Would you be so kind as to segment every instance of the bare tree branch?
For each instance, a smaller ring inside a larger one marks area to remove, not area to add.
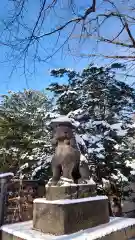
[[[93,2],[92,6],[88,8],[85,12],[83,16],[76,18],[70,20],[66,22],[66,23],[50,32],[44,34],[37,37],[36,35],[35,38],[40,38],[51,35],[57,32],[62,30],[68,26],[70,24],[76,22],[74,23],[78,23],[83,20],[84,21],[90,13],[95,12],[96,4],[96,0],[93,0]]]
[[[124,55],[126,56],[122,55],[124,56],[118,55],[113,55],[115,56],[109,55],[95,54],[82,54],[79,56],[84,57],[95,57],[96,56],[105,58],[116,59],[124,59],[122,60],[133,59],[131,60],[135,61],[135,56],[129,56],[131,55],[128,56]]]
[[[128,0],[128,6],[126,0],[123,4],[121,1],[104,0],[98,5],[96,0],[92,0],[90,4],[88,1],[61,0],[36,0],[37,8],[35,12],[31,15],[32,8],[30,9],[31,4],[32,4],[30,0],[13,0],[12,5],[12,11],[8,11],[8,19],[0,19],[3,28],[0,32],[1,39],[0,44],[7,48],[7,55],[6,60],[9,59],[9,52],[11,55],[10,61],[15,61],[15,65],[22,63],[23,67],[25,68],[24,73],[26,75],[30,57],[32,62],[33,60],[34,69],[36,69],[36,63],[41,61],[45,62],[51,59],[60,51],[63,56],[67,46],[68,52],[72,57],[78,44],[80,52],[80,56],[84,57],[84,55],[81,51],[81,43],[85,47],[85,41],[88,51],[85,55],[85,57],[101,57],[112,59],[129,60],[134,62],[134,55],[135,41],[133,29],[135,25],[134,9],[135,10],[132,0]],[[114,49],[116,45],[120,55],[111,55],[111,51],[106,54],[100,52],[99,42],[101,44],[109,44]],[[126,54],[120,52],[126,49]],[[117,24],[116,31],[113,23]],[[107,30],[112,27],[112,32]],[[32,15],[32,19],[29,23],[29,21]],[[49,47],[48,41],[51,42]],[[65,12],[68,13],[66,16]],[[33,0],[33,5],[35,4]],[[46,38],[48,42],[46,43]]]
[[[135,47],[131,44],[129,44],[122,42],[115,41],[113,40],[117,38],[117,36],[119,36],[124,29],[124,26],[115,38],[111,40],[106,38],[92,35],[88,34],[90,35],[83,35],[80,37],[85,38],[91,38],[96,39],[102,42],[103,42],[112,43],[110,44],[118,45],[124,47],[130,48],[134,48]],[[71,38],[78,38],[81,36],[79,35],[75,35]]]
[[[126,20],[124,20],[125,22],[125,27],[130,38],[132,42],[134,47],[135,47],[135,40],[132,35],[131,31],[130,31],[128,23],[127,24]]]

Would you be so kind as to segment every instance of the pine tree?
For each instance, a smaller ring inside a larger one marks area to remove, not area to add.
[[[3,96],[0,108],[0,155],[1,162],[0,171],[13,171],[17,176],[17,171],[19,176],[23,172],[25,177],[29,178],[40,177],[45,174],[47,178],[48,171],[50,168],[50,158],[49,158],[51,150],[50,137],[50,133],[48,129],[49,113],[51,106],[51,102],[47,98],[44,93],[32,90],[25,90],[22,92],[10,92],[9,95],[5,95]]]
[[[107,190],[108,191],[112,191],[118,195],[122,194],[124,188],[128,183],[131,178],[130,176],[131,168],[129,163],[134,159],[135,153],[134,145],[132,144],[134,137],[134,132],[133,115],[135,103],[135,90],[123,82],[116,80],[115,73],[113,67],[107,68],[90,66],[79,73],[69,69],[56,69],[51,71],[51,75],[58,78],[66,76],[68,79],[67,84],[63,85],[59,85],[58,83],[51,84],[47,89],[53,92],[56,99],[56,111],[63,115],[66,114],[79,122],[81,127],[77,128],[79,136],[82,138],[77,138],[81,145],[86,145],[79,148],[87,157],[90,166],[92,161],[95,166],[94,173],[95,179],[99,187],[99,191],[106,191],[106,187],[106,183],[110,183],[113,186],[117,186],[117,193],[115,188]],[[125,195],[130,193],[130,191],[124,191]]]

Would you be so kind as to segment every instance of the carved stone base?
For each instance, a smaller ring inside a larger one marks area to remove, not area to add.
[[[73,185],[63,186],[46,186],[46,199],[49,200],[69,199],[73,199],[84,198],[94,196],[96,196],[96,185],[92,184],[71,184]]]
[[[108,201],[107,197],[103,196],[95,196],[97,197],[92,197],[79,199],[75,199],[69,200],[70,199],[62,200],[49,201],[43,198],[34,200],[33,223],[33,228],[40,231],[44,233],[48,233],[56,235],[60,235],[73,233],[83,229],[91,228],[92,227],[109,222]]]

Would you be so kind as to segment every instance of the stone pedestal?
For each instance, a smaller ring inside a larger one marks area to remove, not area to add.
[[[108,201],[107,197],[103,196],[97,196],[95,197],[91,197],[79,199],[71,199],[50,201],[42,198],[40,199],[36,199],[34,200],[33,223],[33,228],[42,232],[57,235],[70,234],[76,232],[80,230],[85,229],[109,222]]]
[[[92,196],[96,196],[96,185],[94,184],[71,184],[73,185],[63,186],[46,186],[46,199],[49,200],[69,199],[75,199],[84,198]]]
[[[135,238],[135,219],[129,218],[110,218],[110,220],[108,223],[101,225],[97,227],[90,228],[83,231],[80,231],[73,234],[66,235],[60,236],[56,236],[42,233],[38,231],[32,229],[32,221],[29,221],[20,223],[5,225],[1,227],[2,235],[1,233],[2,238],[0,239],[5,240],[12,240],[10,239],[19,240],[70,240],[120,240],[134,240]]]

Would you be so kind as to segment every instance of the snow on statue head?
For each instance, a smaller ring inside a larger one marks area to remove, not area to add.
[[[82,178],[89,179],[88,172],[88,166],[80,167],[80,152],[78,148],[74,134],[74,130],[75,126],[73,121],[72,119],[65,116],[63,116],[53,120],[51,123],[53,130],[53,136],[52,143],[55,147],[55,152],[52,158],[52,168],[53,176],[51,180],[50,180],[48,184],[51,185],[55,185],[59,184],[63,181],[65,181],[71,183],[78,183],[78,180]]]

